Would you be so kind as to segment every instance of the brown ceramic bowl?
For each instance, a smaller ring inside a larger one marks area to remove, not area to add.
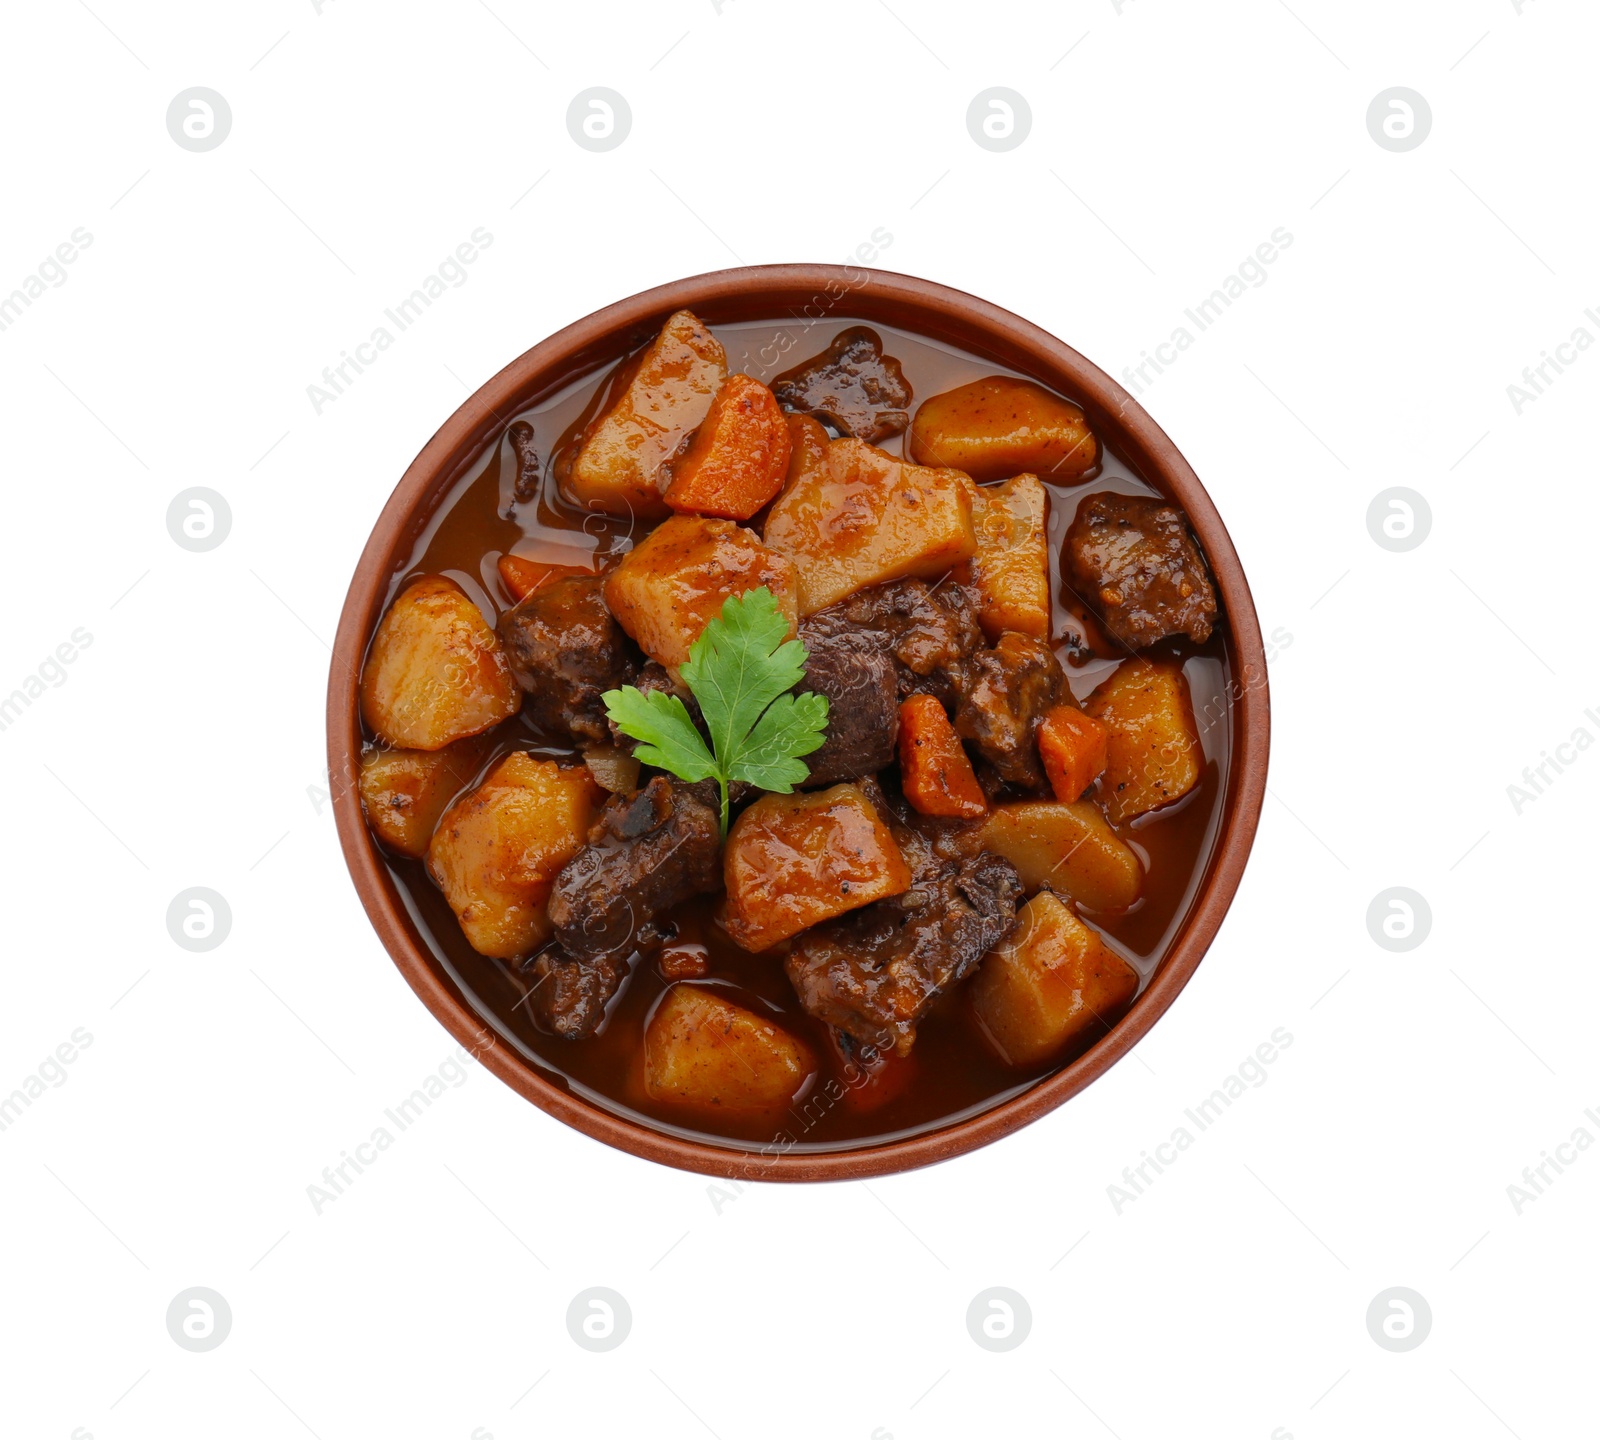
[[[1249,587],[1227,531],[1200,481],[1168,437],[1126,392],[1083,356],[1037,326],[971,295],[908,276],[851,267],[793,264],[732,269],[688,278],[638,294],[580,320],[531,348],[485,384],[450,417],[409,467],[379,517],[355,570],[334,645],[328,696],[328,757],[340,840],[356,889],[382,942],[406,979],[441,1023],[503,1081],[554,1117],[621,1150],[676,1167],[725,1177],[790,1181],[861,1178],[923,1166],[977,1148],[1041,1117],[1097,1079],[1147,1033],[1194,973],[1223,920],[1247,861],[1263,801],[1269,746],[1269,701],[1263,645]],[[681,1138],[601,1108],[555,1084],[508,1044],[484,1044],[484,1022],[417,933],[363,820],[357,785],[362,739],[358,714],[358,673],[396,568],[404,564],[419,531],[454,484],[502,433],[508,418],[578,378],[607,366],[655,333],[669,313],[688,307],[712,326],[768,318],[780,321],[817,308],[901,327],[1010,367],[1080,402],[1098,433],[1129,467],[1184,508],[1209,560],[1223,604],[1231,662],[1232,746],[1219,833],[1195,898],[1151,982],[1108,1036],[1064,1067],[988,1111],[912,1137],[834,1153],[772,1153]]]

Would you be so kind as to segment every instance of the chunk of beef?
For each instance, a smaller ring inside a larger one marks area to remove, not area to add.
[[[965,684],[954,717],[955,730],[964,739],[970,741],[1003,781],[1031,789],[1042,788],[1046,778],[1037,749],[1036,731],[1042,717],[1067,691],[1066,676],[1050,647],[1040,640],[1015,632],[1006,632],[992,649],[977,653],[967,665]]]
[[[628,975],[631,955],[663,938],[658,918],[677,903],[719,887],[721,879],[718,815],[693,788],[659,775],[635,795],[610,800],[590,830],[589,842],[559,874],[548,906],[556,941],[533,957],[526,972],[534,982],[528,1002],[543,1027],[567,1039],[591,1036],[605,1019],[606,1009]]]
[[[580,575],[557,578],[539,587],[501,617],[496,630],[518,682],[526,693],[523,707],[539,728],[555,736],[567,736],[575,743],[607,744],[612,738],[601,695],[606,691],[632,682],[640,666],[639,654],[602,600],[599,577]]]
[[[920,882],[937,872],[946,861],[974,856],[981,849],[982,821],[925,816],[913,809],[898,789],[884,784],[879,776],[867,776],[857,785],[885,823],[915,881]]]
[[[564,952],[577,959],[623,958],[660,937],[654,922],[671,907],[698,894],[716,891],[721,882],[719,821],[716,809],[687,785],[659,775],[635,795],[610,799],[590,831],[589,842],[558,874],[547,911]]]
[[[627,958],[578,959],[569,955],[558,945],[552,945],[535,955],[525,971],[533,983],[529,995],[529,1007],[545,1028],[566,1039],[581,1039],[593,1034],[603,1021],[608,1005],[628,974]]]
[[[510,426],[508,434],[517,464],[513,488],[514,499],[525,503],[534,499],[538,493],[540,477],[540,461],[535,446],[535,436],[534,427],[526,421],[517,421]]]
[[[852,636],[888,653],[895,660],[899,699],[918,692],[932,694],[949,706],[961,690],[961,674],[965,661],[983,642],[974,596],[966,587],[947,581],[933,587],[918,578],[869,587],[805,619],[800,626],[800,638],[812,649],[828,638]]]
[[[1182,633],[1202,644],[1211,634],[1219,611],[1212,579],[1182,510],[1158,498],[1103,492],[1086,497],[1080,504],[1065,541],[1068,578],[1083,600],[1098,612],[1112,636],[1130,648],[1141,648]]]
[[[830,701],[826,737],[820,748],[804,758],[809,770],[806,788],[832,785],[870,775],[894,762],[898,735],[898,696],[895,664],[889,655],[857,636],[821,636],[809,652],[805,676],[796,691],[821,693]]]
[[[905,892],[814,928],[798,937],[785,964],[787,973],[805,1010],[860,1042],[907,1054],[915,1041],[916,1028],[938,996],[972,972],[985,955],[1011,932],[1024,889],[1012,863],[991,853],[943,863]]]
[[[880,336],[868,327],[856,326],[842,331],[825,351],[777,376],[771,386],[773,394],[786,410],[812,415],[847,436],[875,444],[908,428],[913,393],[898,361],[883,354]]]

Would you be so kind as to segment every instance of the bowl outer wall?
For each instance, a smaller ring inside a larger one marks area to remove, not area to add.
[[[383,509],[357,564],[333,646],[327,709],[329,784],[343,856],[374,929],[405,979],[450,1033],[503,1081],[552,1116],[620,1150],[678,1168],[739,1180],[811,1181],[866,1178],[932,1164],[997,1140],[1064,1103],[1109,1069],[1146,1034],[1188,981],[1216,935],[1241,879],[1264,800],[1269,748],[1270,706],[1264,649],[1249,586],[1226,528],[1197,476],[1159,426],[1116,382],[1062,341],[1020,317],[971,295],[918,278],[851,266],[789,264],[745,267],[689,277],[638,294],[574,322],[518,357],[482,386],[449,418],[409,466]],[[666,1133],[606,1110],[554,1084],[508,1046],[496,1044],[479,1016],[416,934],[362,814],[358,784],[361,737],[358,708],[359,670],[396,570],[408,557],[421,526],[519,411],[614,361],[657,331],[668,314],[688,307],[711,326],[792,315],[825,324],[829,315],[892,324],[1000,363],[1078,400],[1096,430],[1140,476],[1183,507],[1210,563],[1230,635],[1233,748],[1222,818],[1207,873],[1155,976],[1112,1032],[1080,1057],[1015,1097],[983,1113],[909,1138],[832,1153],[773,1153],[714,1145]]]

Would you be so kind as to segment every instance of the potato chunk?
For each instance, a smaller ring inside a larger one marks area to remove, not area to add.
[[[727,520],[681,515],[664,521],[608,574],[603,583],[604,600],[620,624],[648,655],[675,674],[707,623],[720,612],[725,599],[765,586],[772,592],[780,610],[789,617],[791,638],[796,633],[798,581],[790,559],[764,546],[752,531]]]
[[[983,1030],[1007,1064],[1018,1066],[1039,1064],[1060,1053],[1071,1040],[1090,1031],[1106,1032],[1138,987],[1138,973],[1052,893],[1043,891],[1026,904],[1011,935],[985,957],[968,993]]]
[[[658,484],[658,470],[708,414],[715,394],[728,375],[724,347],[698,318],[687,310],[672,314],[650,346],[616,377],[622,389],[584,428],[572,453],[558,466],[558,479],[564,496],[582,508],[650,520],[669,514]]]
[[[733,374],[718,391],[707,416],[684,453],[670,461],[662,474],[671,478],[663,497],[672,510],[746,521],[780,491],[789,465],[790,431],[785,416],[769,389],[746,374]]]
[[[1179,800],[1197,785],[1205,762],[1186,681],[1180,666],[1135,658],[1126,661],[1085,701],[1084,712],[1104,723],[1108,729],[1107,758],[1099,796],[1113,823],[1124,822]]]
[[[732,1002],[712,988],[680,983],[671,987],[652,1015],[644,1035],[644,1074],[646,1091],[653,1099],[713,1113],[756,1113],[785,1107],[817,1069],[811,1049],[769,1019]]]
[[[367,747],[361,757],[359,786],[363,808],[370,828],[389,848],[412,858],[424,857],[438,820],[455,796],[474,778],[489,747],[487,735],[462,740],[435,752]]]
[[[594,807],[600,793],[586,766],[562,766],[517,751],[498,763],[482,784],[451,806],[439,823],[427,852],[427,869],[455,913],[470,944],[482,954],[509,960],[532,950],[552,933],[545,909],[557,875],[585,843]]]
[[[436,574],[415,579],[395,600],[377,628],[361,674],[361,712],[366,725],[385,743],[394,748],[434,751],[466,737],[485,731],[519,711],[522,696],[496,635],[477,606],[455,582]]]
[[[977,548],[961,576],[979,591],[979,620],[991,643],[1008,630],[1048,640],[1051,624],[1047,539],[1048,495],[1038,476],[1023,474],[997,485],[973,486],[972,505]]]
[[[1143,875],[1137,855],[1117,837],[1093,802],[1021,801],[994,806],[976,834],[977,846],[1009,860],[1017,869],[1030,894],[1047,885],[1096,911],[1124,910],[1138,899]]]
[[[799,572],[801,616],[812,614],[866,587],[906,578],[935,578],[972,556],[977,547],[972,518],[971,487],[959,471],[906,464],[860,440],[840,439],[829,443],[826,466],[812,469],[792,481],[773,504],[764,529],[766,544],[792,558]]]
[[[910,457],[922,465],[950,466],[964,471],[980,483],[1031,472],[1057,484],[1073,485],[1099,462],[1099,446],[1080,408],[1030,381],[994,375],[931,397],[918,408],[908,439]]]
[[[727,894],[723,915],[723,927],[743,949],[758,952],[825,920],[909,889],[912,877],[891,834],[865,795],[852,784],[841,784],[819,792],[786,795],[765,794],[742,813],[731,828],[724,850],[724,876]]]

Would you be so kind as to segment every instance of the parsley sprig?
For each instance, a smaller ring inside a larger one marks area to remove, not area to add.
[[[726,836],[729,820],[729,791],[732,781],[743,781],[764,790],[786,794],[808,777],[809,769],[800,758],[824,744],[829,702],[823,694],[788,694],[803,675],[809,652],[800,640],[787,640],[789,624],[769,589],[764,586],[727,600],[692,645],[679,674],[698,702],[711,742],[710,748],[680,696],[628,686],[603,694],[608,715],[622,731],[641,743],[634,751],[640,762],[666,770],[688,782],[716,779],[721,793],[720,831]]]

